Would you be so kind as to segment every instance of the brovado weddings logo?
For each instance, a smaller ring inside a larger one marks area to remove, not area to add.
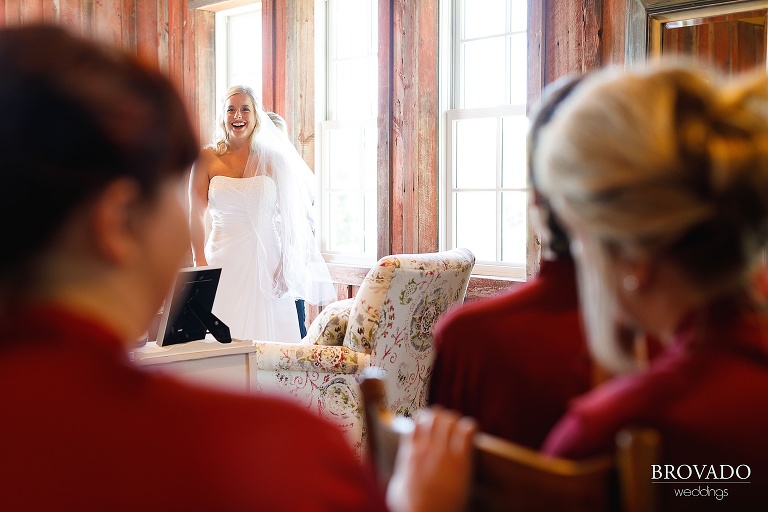
[[[651,465],[652,473],[652,482],[662,484],[677,484],[681,487],[674,488],[674,496],[679,497],[712,497],[718,500],[722,500],[728,496],[729,490],[725,485],[734,484],[748,484],[751,474],[751,468],[745,464],[734,466],[726,464],[716,465],[690,465],[686,464],[676,465],[655,465]]]

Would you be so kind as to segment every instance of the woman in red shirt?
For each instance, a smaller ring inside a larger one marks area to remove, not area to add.
[[[768,390],[768,317],[753,296],[753,269],[768,238],[768,89],[764,74],[731,81],[682,67],[653,67],[627,72],[606,70],[589,75],[560,107],[542,133],[534,159],[540,186],[569,232],[577,262],[581,301],[592,354],[600,363],[624,375],[611,380],[576,401],[544,441],[544,452],[576,459],[612,449],[619,429],[636,424],[658,428],[663,442],[664,461],[673,473],[648,471],[647,478],[673,485],[658,486],[663,503],[677,510],[711,508],[740,510],[768,501],[768,409],[764,405]],[[617,340],[617,326],[634,329],[662,341],[667,347],[646,366],[638,365]],[[733,476],[728,468],[741,467]]]

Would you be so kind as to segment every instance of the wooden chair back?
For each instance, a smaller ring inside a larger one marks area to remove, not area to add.
[[[650,477],[650,465],[659,459],[659,439],[655,431],[644,429],[627,429],[618,435],[616,456],[606,455],[577,461],[547,456],[536,451],[484,433],[478,433],[475,437],[474,472],[468,511],[540,511],[565,510],[572,512],[606,512],[610,511],[633,512],[648,512],[656,510],[654,490]],[[394,416],[387,408],[382,375],[368,372],[363,374],[361,385],[368,432],[368,457],[374,465],[381,484],[385,487],[392,472],[400,436],[413,428],[413,422],[407,418]]]

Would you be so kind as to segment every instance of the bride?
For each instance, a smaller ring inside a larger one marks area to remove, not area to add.
[[[336,298],[327,267],[317,248],[311,228],[311,192],[307,185],[311,180],[311,172],[290,142],[274,125],[258,103],[251,88],[244,86],[233,86],[225,93],[219,134],[213,143],[203,148],[191,171],[189,188],[192,253],[195,265],[221,267],[222,272],[212,312],[228,326],[234,339],[298,342],[300,338],[295,299],[303,299],[313,304],[324,304]],[[210,234],[206,228],[206,212],[211,215]]]

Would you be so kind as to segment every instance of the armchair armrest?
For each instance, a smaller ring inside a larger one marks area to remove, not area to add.
[[[370,365],[370,354],[355,351],[343,346],[301,345],[273,342],[261,342],[255,342],[256,366],[258,370],[272,370],[320,372],[338,374],[357,374],[361,369]]]

